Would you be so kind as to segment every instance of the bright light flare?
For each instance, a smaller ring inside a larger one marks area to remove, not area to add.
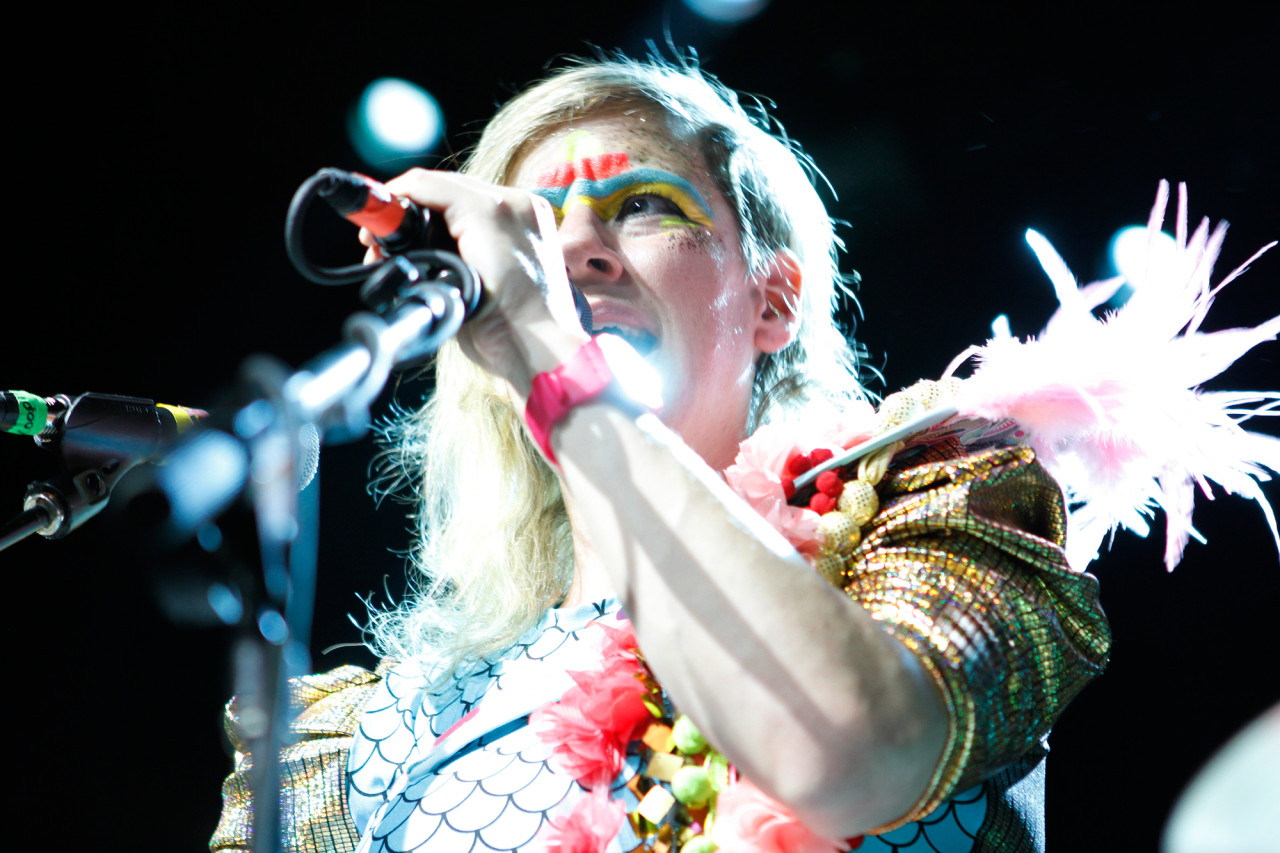
[[[1109,255],[1118,274],[1124,277],[1131,288],[1139,289],[1151,278],[1157,276],[1176,256],[1176,242],[1172,236],[1159,231],[1149,245],[1148,228],[1134,225],[1120,230],[1113,237],[1109,246]]]
[[[362,94],[349,122],[351,141],[358,154],[368,165],[376,167],[392,161],[419,158],[430,152],[439,142],[443,134],[443,115],[437,102],[426,90],[406,80],[395,78],[382,78],[371,83]]]
[[[630,398],[655,411],[661,411],[663,404],[663,384],[659,372],[648,362],[622,337],[606,332],[596,336],[597,344],[605,356],[617,382]]]
[[[768,0],[684,0],[686,6],[696,14],[705,19],[719,23],[736,24],[748,20],[761,12],[768,4]]]

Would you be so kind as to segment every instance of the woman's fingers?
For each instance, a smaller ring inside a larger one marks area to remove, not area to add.
[[[395,195],[407,198],[442,215],[451,237],[457,242],[461,256],[476,268],[485,282],[488,295],[498,301],[496,307],[513,307],[558,290],[565,273],[552,211],[546,201],[522,190],[498,186],[467,176],[454,173],[413,169],[387,182],[386,187]]]
[[[546,340],[583,336],[572,298],[552,207],[546,200],[520,189],[494,185],[463,174],[413,169],[385,183],[388,191],[442,216],[462,258],[478,271],[485,290],[485,310],[464,327],[457,339],[469,356],[493,373],[505,377],[520,387],[527,385],[530,353],[550,353]],[[371,235],[361,230],[361,243],[370,248],[365,260],[376,260],[384,256]]]
[[[363,227],[359,230],[358,239],[361,244],[367,248],[363,261],[366,265],[375,263],[381,261],[387,257],[382,248],[368,229]]]

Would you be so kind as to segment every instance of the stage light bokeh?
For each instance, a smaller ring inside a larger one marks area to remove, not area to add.
[[[351,115],[349,126],[350,142],[369,170],[383,174],[400,170],[425,157],[440,143],[444,128],[444,117],[436,99],[423,88],[411,82],[396,78],[381,78],[366,87]]]

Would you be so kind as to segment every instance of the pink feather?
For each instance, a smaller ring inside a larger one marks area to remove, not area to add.
[[[964,383],[955,401],[959,415],[997,421],[1011,418],[1028,432],[1027,441],[1065,489],[1071,508],[1071,563],[1082,569],[1095,556],[1104,537],[1121,526],[1145,536],[1155,508],[1167,516],[1165,563],[1170,570],[1178,563],[1188,539],[1199,536],[1191,523],[1195,490],[1211,498],[1209,482],[1259,502],[1280,549],[1275,515],[1258,485],[1280,470],[1280,439],[1246,430],[1240,424],[1253,415],[1277,414],[1280,391],[1204,392],[1198,386],[1221,372],[1256,345],[1280,335],[1280,315],[1252,328],[1204,332],[1199,329],[1219,290],[1275,243],[1265,246],[1213,288],[1209,279],[1226,231],[1225,222],[1211,230],[1206,219],[1188,236],[1185,184],[1180,186],[1174,255],[1162,260],[1149,250],[1147,281],[1122,308],[1097,319],[1092,310],[1107,300],[1123,282],[1115,280],[1080,287],[1046,241],[1036,247],[1059,295],[1060,306],[1038,338],[997,338],[960,356],[947,371],[972,358],[978,365]],[[1148,223],[1150,248],[1155,242],[1170,194],[1167,182],[1162,182]]]

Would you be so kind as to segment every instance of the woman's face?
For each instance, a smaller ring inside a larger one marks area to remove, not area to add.
[[[747,422],[755,364],[760,354],[786,345],[776,334],[780,321],[767,305],[765,281],[749,276],[741,254],[736,216],[713,181],[702,156],[690,146],[674,142],[661,124],[635,115],[611,115],[575,122],[530,147],[516,167],[513,184],[547,198],[555,208],[569,277],[590,301],[595,331],[614,331],[631,341],[664,378],[662,419],[711,465],[720,470],[732,462]]]

